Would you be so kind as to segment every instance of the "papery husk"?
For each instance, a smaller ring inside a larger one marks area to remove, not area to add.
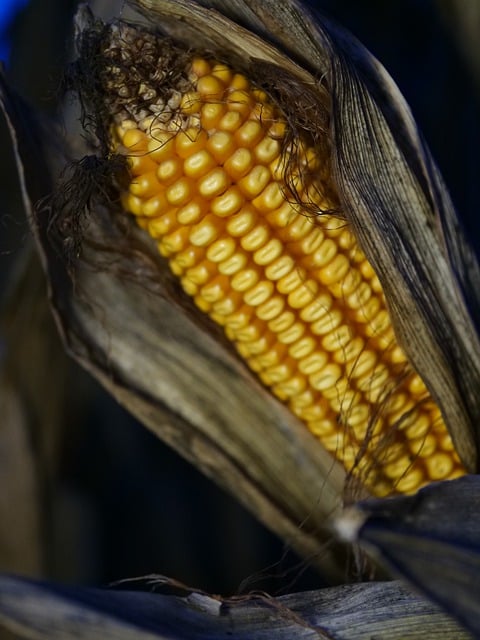
[[[348,585],[274,598],[259,594],[237,599],[226,599],[189,588],[162,576],[151,576],[144,580],[125,581],[122,591],[79,588],[36,582],[15,577],[0,576],[0,620],[24,637],[39,640],[73,640],[80,637],[88,640],[219,640],[231,637],[241,640],[333,640],[368,640],[380,637],[386,640],[416,640],[439,637],[449,640],[466,640],[472,637],[453,620],[427,601],[409,592],[399,582]],[[143,587],[147,592],[129,590]]]

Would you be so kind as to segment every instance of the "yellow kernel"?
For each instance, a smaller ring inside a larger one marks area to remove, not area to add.
[[[223,164],[235,150],[236,146],[233,135],[226,131],[217,131],[210,136],[207,143],[207,150],[209,151],[219,164]]]
[[[207,198],[213,198],[224,193],[228,187],[230,183],[228,176],[221,166],[212,170],[198,181],[198,190],[201,195]]]
[[[185,248],[188,242],[188,228],[180,228],[163,237],[159,243],[159,249],[161,254],[166,257],[172,254],[177,253]]]
[[[303,269],[295,268],[289,273],[281,278],[277,283],[277,288],[280,293],[284,294],[288,294],[296,290],[304,284],[306,277],[306,275]]]
[[[230,83],[230,87],[235,90],[244,91],[249,90],[250,86],[249,80],[243,74],[235,73]]]
[[[170,158],[172,159],[165,160],[160,163],[157,170],[157,178],[160,182],[166,186],[170,185],[176,180],[181,177],[183,171],[182,168],[182,164],[180,160],[176,158]]]
[[[219,78],[209,74],[201,77],[198,81],[196,85],[196,89],[203,99],[213,100],[222,98],[225,89],[224,84]]]
[[[171,208],[167,200],[165,191],[159,191],[156,195],[147,200],[143,205],[142,210],[143,214],[147,217],[155,217],[161,215],[165,213]]]
[[[202,287],[200,294],[206,301],[210,303],[214,303],[222,299],[226,293],[229,289],[229,283],[228,278],[222,275],[218,275],[209,283]]]
[[[205,216],[208,210],[208,203],[205,199],[198,196],[195,196],[190,202],[177,210],[177,220],[180,224],[189,225],[199,222],[201,218]]]
[[[248,259],[245,253],[237,253],[232,256],[223,262],[219,264],[218,268],[220,272],[226,275],[232,275],[245,267],[247,263]]]
[[[300,255],[308,255],[315,252],[316,250],[320,248],[324,239],[324,233],[320,227],[314,226],[305,237],[298,241],[298,245],[300,250]]]
[[[243,304],[243,300],[241,294],[231,291],[222,299],[212,304],[212,311],[221,316],[226,316],[227,318],[224,318],[223,324],[227,324],[225,323],[228,322],[228,316],[230,316],[239,310]]]
[[[198,286],[187,277],[182,277],[180,281],[182,288],[187,295],[192,296],[192,297],[197,295],[198,291]]]
[[[255,120],[247,120],[235,133],[235,140],[239,146],[251,148],[258,144],[264,135],[264,131],[261,123]]]
[[[353,315],[353,320],[361,323],[371,322],[374,317],[378,314],[381,307],[381,303],[380,299],[376,296],[372,296],[360,307]]]
[[[226,322],[227,326],[231,328],[235,332],[244,327],[249,325],[252,319],[253,313],[252,309],[246,306],[247,305],[242,305],[242,307],[236,311],[228,318]]]
[[[182,271],[187,268],[191,267],[197,264],[204,256],[204,252],[203,248],[190,245],[185,250],[178,253],[172,262],[175,262]]]
[[[350,362],[347,368],[348,375],[354,378],[361,378],[366,377],[366,384],[370,386],[372,385],[372,374],[378,359],[377,353],[371,350],[363,350],[355,360]]]
[[[391,479],[394,480],[401,477],[407,477],[411,470],[412,461],[408,455],[403,455],[393,462],[383,465],[383,471],[386,476]]]
[[[288,304],[295,309],[301,309],[310,304],[316,298],[318,291],[318,284],[313,280],[309,279],[301,284],[299,287],[289,293],[288,298]]]
[[[408,444],[410,449],[414,455],[424,459],[428,458],[434,454],[437,448],[437,441],[435,437],[431,434],[427,434],[421,438],[415,438],[409,439]]]
[[[219,130],[224,131],[234,132],[240,127],[244,120],[243,116],[239,113],[234,111],[229,111],[223,115],[220,121],[218,126]]]
[[[272,345],[269,350],[264,353],[259,355],[254,358],[254,365],[259,371],[278,364],[283,361],[286,351],[286,347],[278,342]]]
[[[299,371],[307,375],[310,375],[322,370],[328,362],[328,357],[325,353],[320,351],[316,351],[316,352],[303,358],[299,361],[298,366]]]
[[[333,354],[334,360],[340,364],[343,364],[357,358],[362,351],[365,347],[365,343],[363,339],[359,336],[354,338],[340,350]]]
[[[233,90],[228,96],[227,106],[230,111],[235,111],[241,113],[244,117],[248,116],[252,109],[254,103],[252,99],[248,93],[242,90]]]
[[[290,404],[290,408],[296,413],[304,410],[309,408],[313,405],[317,406],[317,394],[308,388],[296,397],[291,400]]]
[[[295,316],[293,312],[287,310],[282,312],[279,316],[268,322],[268,327],[272,332],[277,333],[285,330],[289,328],[293,324],[295,320]]]
[[[176,153],[183,159],[187,158],[191,155],[203,149],[205,146],[207,139],[207,135],[205,131],[201,129],[191,127],[185,130],[179,131],[175,138],[175,145]]]
[[[230,84],[233,77],[233,73],[229,67],[226,64],[216,63],[212,69],[211,74],[220,80],[225,86]]]
[[[190,242],[196,246],[207,246],[216,240],[222,228],[219,224],[217,217],[209,214],[199,223],[192,228],[190,232]]]
[[[329,287],[329,289],[333,295],[337,298],[343,299],[348,296],[355,292],[359,285],[361,281],[361,275],[357,269],[350,268],[346,275],[341,281],[334,284]]]
[[[323,291],[319,294],[317,294],[316,298],[300,311],[300,318],[305,322],[309,324],[324,317],[327,312],[332,308],[333,300],[329,293]]]
[[[231,257],[235,250],[236,246],[235,242],[232,238],[226,237],[213,243],[208,249],[206,254],[208,259],[216,263],[224,261]]]
[[[323,348],[327,351],[336,351],[341,349],[343,350],[347,344],[351,341],[352,337],[352,329],[346,324],[341,325],[329,334],[324,337],[321,342]]]
[[[257,321],[248,325],[237,331],[234,338],[240,342],[251,342],[259,339],[263,334],[265,330],[265,326],[261,322]]]
[[[281,399],[284,401],[288,400],[303,392],[306,386],[307,382],[305,378],[301,376],[297,375],[282,382],[278,383],[272,387],[272,391]]]
[[[270,181],[263,190],[253,201],[254,206],[262,213],[267,213],[279,209],[284,201],[284,195],[278,183],[276,182]]]
[[[319,391],[326,391],[324,390],[335,388],[342,374],[340,367],[337,364],[329,363],[319,371],[309,376],[309,381],[313,388]]]
[[[193,154],[184,161],[183,170],[185,175],[194,179],[198,179],[204,176],[215,167],[218,165],[215,159],[205,148]]]
[[[360,309],[361,314],[364,309],[366,304],[370,298],[372,294],[371,288],[367,282],[361,282],[358,288],[349,296],[346,299],[347,306],[354,310]]]
[[[146,173],[153,172],[157,170],[157,164],[153,161],[149,155],[141,155],[135,156],[133,155],[128,157],[128,164],[129,170],[132,176],[141,176]]]
[[[431,424],[427,413],[416,411],[408,414],[403,421],[400,421],[400,429],[404,430],[407,437],[410,441],[416,438],[421,438],[426,436],[430,430]]]
[[[149,140],[148,147],[149,157],[158,164],[163,161],[169,159],[174,155],[175,145],[175,137],[172,132],[162,131],[156,131],[154,136]]]
[[[163,215],[153,219],[149,219],[148,226],[148,231],[150,235],[154,238],[160,238],[176,229],[178,225],[177,224],[175,209]]]
[[[270,281],[262,280],[257,284],[250,289],[245,293],[244,298],[245,303],[255,307],[265,302],[272,294],[274,289],[274,285]]]
[[[166,197],[169,203],[173,206],[180,207],[187,204],[192,199],[194,192],[194,184],[190,179],[183,177],[177,180],[166,189]]]
[[[180,109],[183,113],[187,115],[191,115],[200,111],[202,104],[199,92],[191,91],[184,94],[181,99],[180,105]]]
[[[269,136],[265,136],[256,146],[254,149],[254,154],[257,160],[263,164],[267,165],[274,161],[279,155],[281,150],[279,141]]]
[[[329,264],[318,271],[318,278],[324,285],[331,285],[340,281],[346,276],[350,268],[350,264],[347,258],[342,254],[337,254],[333,260]]]
[[[255,226],[252,230],[242,237],[240,241],[242,247],[247,251],[252,252],[258,249],[264,245],[269,238],[271,233],[270,228],[264,224],[260,224]]]
[[[277,296],[271,296],[269,299],[257,307],[256,312],[257,317],[265,321],[269,321],[277,317],[283,310],[285,306],[285,302],[283,297]]]
[[[305,215],[299,214],[294,217],[293,221],[284,228],[279,231],[286,243],[301,240],[312,230],[313,220]]]
[[[139,176],[135,177],[130,184],[130,191],[133,195],[144,198],[149,198],[155,195],[161,188],[154,171]]]
[[[253,260],[256,264],[264,266],[269,264],[279,257],[283,251],[283,246],[281,242],[276,238],[271,238],[265,245],[256,251],[253,255]]]
[[[140,130],[136,128],[132,128],[127,130],[123,136],[123,144],[129,151],[139,153],[146,152],[148,139],[145,133]]]
[[[253,166],[254,160],[252,153],[247,149],[242,147],[239,148],[230,155],[224,164],[224,168],[234,181],[238,180],[247,174]]]
[[[240,343],[236,346],[239,352],[244,358],[249,358],[250,356],[254,356],[259,355],[266,352],[270,348],[273,341],[274,337],[270,335],[266,336],[262,336],[259,340],[248,343]]]
[[[425,459],[424,463],[426,467],[429,480],[433,481],[445,479],[450,476],[450,474],[453,469],[453,461],[451,456],[441,452],[438,452],[429,458]]]
[[[395,489],[402,493],[409,493],[414,491],[420,488],[425,479],[424,473],[420,469],[416,468],[410,470],[401,478],[395,482]]]
[[[206,59],[197,57],[193,59],[190,70],[192,75],[199,78],[210,73],[211,69],[210,63]]]
[[[300,417],[304,420],[308,422],[320,420],[326,418],[329,413],[328,403],[323,397],[318,398],[316,393],[314,390],[312,394],[315,399],[313,404],[306,406],[302,407],[299,411]],[[337,429],[338,431],[338,427],[336,424]]]
[[[305,357],[313,352],[313,351],[317,345],[316,340],[312,336],[304,336],[290,345],[288,352],[290,356],[298,360]]]
[[[216,271],[215,265],[207,261],[204,261],[198,265],[188,269],[185,275],[192,282],[197,285],[201,285],[205,284],[215,275]]]
[[[333,435],[335,438],[335,431],[337,426],[335,422],[327,419],[308,422],[308,426],[311,432],[322,440],[322,443],[324,437]]]
[[[325,238],[318,249],[304,259],[303,262],[307,268],[315,269],[318,268],[322,268],[329,264],[335,257],[337,253],[337,245],[331,238]]]
[[[271,367],[267,369],[261,374],[261,378],[264,383],[269,386],[285,380],[292,376],[295,370],[295,363],[290,360],[287,360],[275,366]]]
[[[323,316],[323,317],[311,324],[310,329],[314,335],[324,335],[331,332],[338,327],[341,323],[343,318],[340,309],[333,309],[328,313]]]
[[[257,220],[257,215],[251,207],[245,206],[240,211],[227,221],[227,231],[229,235],[236,237],[244,235],[253,229]]]
[[[295,263],[291,256],[284,255],[279,258],[267,266],[265,270],[266,277],[270,280],[274,281],[279,280],[284,277],[289,273],[290,273],[295,266]]]
[[[271,180],[271,174],[268,168],[262,165],[255,165],[249,173],[238,181],[238,185],[247,198],[252,199],[256,198],[265,188]]]
[[[254,285],[258,282],[259,276],[258,271],[254,269],[245,269],[235,274],[231,280],[230,285],[235,291],[245,291]]]
[[[214,198],[211,204],[211,212],[220,217],[227,217],[236,214],[241,209],[244,204],[245,200],[241,192],[235,185],[226,190],[223,194]]]
[[[408,384],[408,388],[410,392],[414,395],[418,396],[422,396],[428,392],[423,381],[418,374],[413,374]]]
[[[297,322],[290,327],[284,331],[277,334],[278,340],[284,344],[291,344],[295,342],[300,339],[303,335],[305,331],[305,324]]]

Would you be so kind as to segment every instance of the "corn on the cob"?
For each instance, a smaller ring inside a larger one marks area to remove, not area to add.
[[[201,58],[191,59],[188,70],[189,86],[184,82],[164,100],[156,100],[155,92],[140,84],[137,98],[146,102],[151,98],[154,107],[119,112],[114,119],[113,149],[129,157],[131,181],[123,197],[124,207],[135,215],[139,224],[153,237],[186,291],[200,308],[223,327],[229,339],[266,386],[294,412],[348,470],[360,476],[373,493],[413,492],[429,481],[456,477],[464,472],[438,409],[418,375],[413,371],[395,337],[380,284],[346,221],[331,212],[337,208],[326,163],[308,139],[298,140],[296,149],[285,144],[288,122],[263,91],[251,85],[248,79],[225,65]],[[330,213],[311,216],[312,207]]]

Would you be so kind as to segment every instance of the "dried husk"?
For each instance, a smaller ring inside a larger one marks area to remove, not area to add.
[[[279,640],[369,640],[380,637],[386,640],[417,640],[439,637],[449,640],[467,640],[471,636],[454,621],[430,603],[410,593],[399,582],[355,584],[275,598],[260,595],[236,599],[225,599],[200,592],[160,576],[153,576],[143,584],[149,593],[130,590],[128,580],[121,591],[65,587],[5,576],[0,578],[0,619],[24,637],[39,640],[71,640],[79,638],[94,640],[220,640],[233,637],[239,640],[266,640],[272,638]]]

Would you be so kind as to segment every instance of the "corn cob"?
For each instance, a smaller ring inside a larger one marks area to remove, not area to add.
[[[289,145],[288,121],[265,92],[226,65],[201,57],[188,61],[185,77],[161,100],[150,86],[140,84],[134,97],[136,106],[117,110],[113,118],[112,149],[128,157],[131,181],[122,195],[124,208],[135,215],[139,225],[151,235],[187,294],[192,296],[197,306],[221,326],[241,356],[267,387],[319,438],[325,448],[376,495],[413,492],[430,481],[454,478],[464,472],[438,408],[396,341],[379,280],[358,245],[350,227],[337,212],[338,204],[329,174],[327,161],[308,137]],[[130,98],[130,90],[118,84],[118,76],[113,85]]]

